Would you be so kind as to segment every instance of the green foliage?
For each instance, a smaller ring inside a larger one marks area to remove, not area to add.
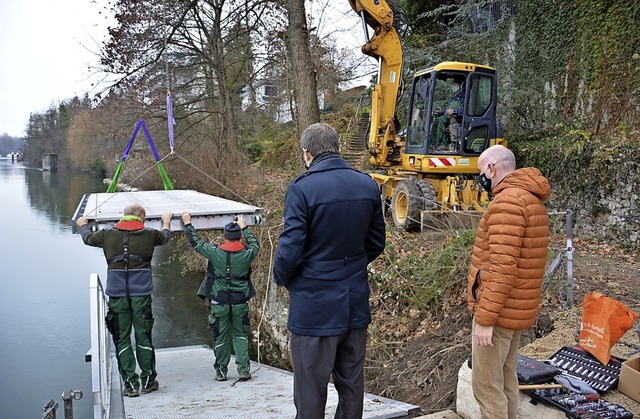
[[[562,208],[587,209],[594,215],[608,212],[599,203],[604,196],[610,195],[621,184],[630,184],[630,177],[637,169],[637,163],[640,159],[640,148],[637,140],[633,137],[592,135],[589,131],[581,128],[569,128],[559,125],[555,133],[516,137],[509,139],[509,147],[513,150],[520,167],[532,166],[538,168],[549,180],[552,186],[551,207]]]
[[[445,238],[441,247],[436,249],[428,249],[420,242],[412,244],[407,241],[398,242],[388,241],[384,255],[388,260],[384,261],[385,269],[379,268],[383,263],[376,263],[372,269],[371,276],[372,284],[378,288],[378,293],[382,298],[396,299],[399,306],[409,306],[414,309],[421,310],[427,310],[435,307],[449,295],[457,293],[466,286],[466,281],[475,234],[475,229],[465,229],[455,230],[451,229],[443,233]]]
[[[293,171],[300,169],[301,155],[294,125],[282,125],[279,131],[274,133],[274,135],[271,139],[265,140],[265,150],[260,161],[261,164],[268,167],[273,167]]]
[[[251,110],[243,114],[243,123],[238,127],[239,148],[253,161],[259,161],[267,150],[271,149],[279,134],[283,128],[273,120],[268,113]]]
[[[101,175],[99,176],[106,177],[107,172],[105,163],[103,159],[101,158],[97,158],[99,159],[91,160],[89,162],[89,169],[99,174]]]
[[[447,8],[442,6],[453,5],[455,1],[422,0],[400,0],[399,3],[406,17],[407,23],[411,31],[418,36],[428,36],[426,37],[445,36],[447,24],[452,18],[446,12]],[[395,15],[399,13],[394,10]]]

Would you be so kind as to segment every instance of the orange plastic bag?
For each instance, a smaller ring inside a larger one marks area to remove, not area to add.
[[[621,302],[605,296],[598,292],[593,292],[585,296],[584,300],[581,305],[583,310],[579,342],[579,346],[591,354],[600,361],[603,365],[607,365],[610,359],[610,351],[612,347],[633,325],[638,318],[638,315]]]

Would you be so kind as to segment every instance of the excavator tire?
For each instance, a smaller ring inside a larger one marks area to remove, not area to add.
[[[400,227],[408,231],[417,230],[420,226],[420,214],[424,206],[423,201],[423,194],[417,182],[413,180],[403,180],[397,184],[394,190],[391,202],[391,211],[395,227]]]
[[[423,201],[423,210],[434,210],[438,209],[437,194],[431,183],[425,180],[421,180],[416,183],[420,189],[422,193]]]

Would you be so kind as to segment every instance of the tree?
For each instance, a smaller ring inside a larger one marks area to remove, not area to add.
[[[39,164],[43,153],[54,153],[58,154],[58,161],[61,166],[68,164],[68,159],[66,139],[67,129],[75,116],[90,108],[90,103],[86,95],[82,100],[77,97],[61,101],[57,106],[53,104],[43,113],[31,113],[27,126],[26,146],[24,153],[24,159],[32,164]]]
[[[288,18],[288,27],[286,33],[286,42],[291,65],[291,74],[295,75],[297,82],[293,84],[295,103],[295,111],[297,128],[300,134],[307,126],[320,121],[320,117],[317,96],[316,77],[317,75],[310,50],[310,38],[307,24],[304,0],[285,0],[285,6]]]
[[[17,153],[21,152],[24,145],[24,140],[21,138],[11,136],[4,132],[0,137],[0,156],[5,156],[11,153]]]
[[[212,160],[217,167],[238,168],[242,159],[238,145],[236,114],[239,106],[238,95],[242,87],[252,76],[252,35],[258,31],[265,17],[271,13],[267,2],[260,0],[218,0],[169,2],[159,3],[148,0],[118,0],[115,7],[118,27],[110,29],[110,39],[105,43],[102,55],[102,63],[106,70],[121,77],[119,84],[128,79],[130,85],[143,82],[156,83],[156,88],[165,87],[174,97],[176,119],[182,123],[182,130],[201,131],[204,123],[210,149],[215,153]]]

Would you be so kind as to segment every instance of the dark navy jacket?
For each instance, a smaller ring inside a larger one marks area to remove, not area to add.
[[[290,295],[288,329],[294,333],[307,336],[336,336],[353,329],[365,328],[371,321],[367,265],[383,252],[385,245],[385,228],[380,193],[375,181],[365,174],[355,171],[338,154],[322,154],[315,157],[309,170],[292,181],[285,194],[284,229],[280,236],[274,268],[274,276],[277,284],[286,286]]]

